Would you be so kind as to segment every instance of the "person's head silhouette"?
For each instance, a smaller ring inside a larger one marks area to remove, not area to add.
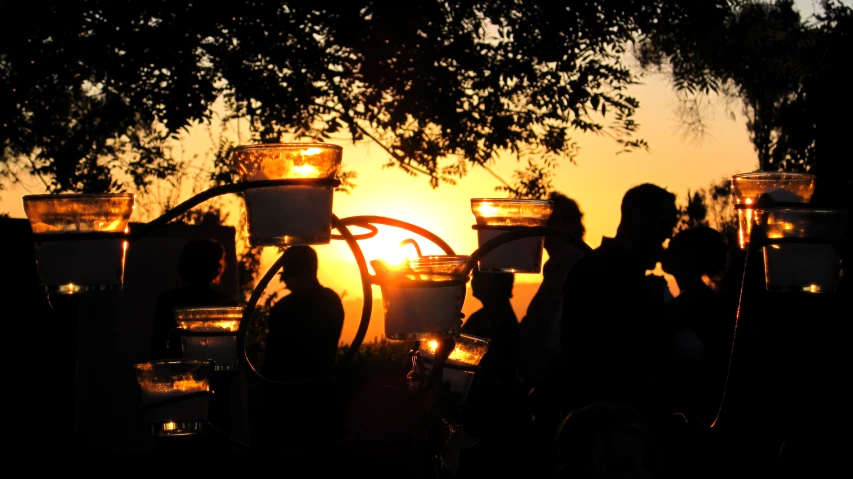
[[[500,303],[504,301],[508,301],[512,296],[512,292],[514,284],[514,274],[510,273],[488,273],[480,272],[478,268],[474,268],[471,284],[473,296],[482,302],[484,306]]]
[[[656,185],[647,183],[633,187],[626,192],[621,203],[621,217],[616,236],[620,243],[642,260],[646,268],[650,270],[654,268],[663,250],[663,243],[672,236],[678,217],[678,210],[675,203],[676,198],[674,194]]]
[[[281,275],[281,279],[285,284],[286,288],[293,292],[318,284],[317,276],[318,268],[318,257],[315,250],[311,247],[307,245],[295,245],[285,249]]]
[[[582,240],[586,231],[582,221],[583,215],[576,201],[558,192],[552,192],[548,199],[554,203],[552,214],[546,226],[553,228],[563,230],[573,235]],[[544,247],[550,257],[553,257],[560,253],[569,243],[565,240],[552,235],[544,237]]]
[[[729,249],[723,234],[712,228],[705,226],[698,226],[683,230],[674,236],[669,243],[661,258],[661,265],[664,272],[674,276],[679,288],[683,290],[690,286],[703,282],[703,276],[713,280],[722,275],[727,259]]]
[[[178,272],[182,280],[186,283],[193,286],[207,286],[218,283],[225,268],[225,250],[219,242],[211,239],[190,240],[185,244],[179,257],[178,266]]]

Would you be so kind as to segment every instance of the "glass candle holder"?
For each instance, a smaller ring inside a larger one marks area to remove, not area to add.
[[[757,226],[762,235],[766,287],[767,291],[820,293],[835,292],[840,280],[840,255],[838,248],[848,221],[848,211],[844,210],[797,208],[771,208],[757,210]]]
[[[23,198],[24,208],[35,238],[35,252],[40,283],[52,294],[73,294],[94,291],[122,290],[127,243],[124,237],[134,208],[134,194],[56,194],[52,195],[28,195]],[[62,234],[80,234],[80,239],[60,239]],[[95,239],[84,239],[90,233]]]
[[[473,228],[477,230],[479,247],[494,238],[514,229],[526,227],[546,226],[553,210],[553,202],[548,200],[481,198],[473,198],[470,203],[477,224]],[[541,273],[541,269],[544,238],[539,236],[523,238],[504,244],[488,252],[478,263],[479,272]]]
[[[453,336],[459,333],[462,315],[461,311],[465,296],[468,277],[466,271],[468,256],[444,256],[438,255],[421,257],[407,261],[398,266],[392,266],[381,260],[372,260],[371,264],[376,272],[376,281],[381,289],[385,314],[385,332],[387,338],[395,340],[425,340]]]
[[[205,431],[209,412],[210,382],[214,369],[213,361],[198,359],[176,359],[146,362],[134,365],[137,381],[141,391],[142,406],[147,409],[144,415],[153,435],[160,436],[183,436],[197,434]]]
[[[176,322],[180,328],[190,334],[181,337],[184,358],[201,358],[213,360],[216,371],[231,371],[238,367],[237,334],[244,311],[244,307],[199,307],[197,308],[179,308],[174,311]]]
[[[334,187],[327,184],[309,184],[264,187],[246,190],[244,194],[249,229],[250,243],[254,246],[284,246],[296,244],[328,244],[331,239],[332,206]],[[247,145],[236,147],[232,153],[242,181],[289,179],[334,179],[342,161],[342,147],[325,143],[298,142],[293,143]]]
[[[738,239],[741,249],[745,249],[748,245],[752,227],[756,219],[755,208],[759,197],[763,194],[769,195],[775,202],[790,203],[808,203],[814,193],[815,179],[813,175],[802,173],[772,172],[751,172],[734,175],[731,179],[731,187],[739,222]]]
[[[456,339],[456,346],[448,357],[447,364],[459,366],[477,366],[488,351],[491,340],[462,333]],[[455,394],[459,404],[464,403],[466,399],[475,375],[474,371],[450,368],[445,368],[442,373],[443,382],[447,383],[451,392]],[[432,370],[435,352],[438,346],[438,340],[422,341],[419,350],[428,371]]]

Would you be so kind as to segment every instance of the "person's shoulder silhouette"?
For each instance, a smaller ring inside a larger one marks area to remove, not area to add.
[[[318,259],[315,249],[306,245],[295,245],[288,248],[284,254],[281,278],[290,293],[277,302],[271,309],[268,322],[269,330],[264,362],[264,373],[272,377],[288,380],[306,379],[333,366],[335,362],[344,320],[343,304],[338,294],[320,283],[317,277],[318,269]]]
[[[658,286],[651,287],[646,272],[654,269],[662,253],[665,240],[671,238],[678,216],[674,194],[656,185],[645,183],[629,189],[622,198],[621,217],[614,237],[603,237],[599,247],[576,262],[567,275],[563,290],[565,297],[561,323],[561,353],[566,361],[575,397],[569,406],[575,407],[594,401],[616,401],[639,407],[639,402],[651,403],[659,365],[666,355],[662,328],[665,318],[663,290]]]
[[[225,250],[220,243],[212,239],[198,239],[189,241],[183,246],[178,263],[178,272],[184,285],[178,288],[166,291],[159,296],[155,308],[155,315],[151,338],[151,359],[179,357],[181,353],[179,344],[167,344],[167,333],[177,326],[174,316],[174,309],[182,307],[199,307],[229,305],[233,304],[233,299],[211,287],[218,283],[225,269]]]

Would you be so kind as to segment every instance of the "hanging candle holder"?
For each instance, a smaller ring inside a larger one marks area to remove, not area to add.
[[[329,244],[331,239],[332,206],[334,189],[341,183],[335,178],[342,160],[342,148],[337,145],[322,143],[297,142],[291,143],[249,145],[235,147],[232,154],[239,173],[243,182],[278,180],[276,185],[249,189],[243,193],[247,215],[250,243],[254,246],[285,246],[297,244]]]
[[[177,308],[174,313],[179,328],[176,334],[180,336],[184,358],[201,358],[213,360],[215,371],[231,371],[236,369],[239,363],[237,344],[237,335],[244,311],[244,307],[198,307],[196,308]]]
[[[455,339],[455,347],[445,362],[442,374],[442,381],[449,386],[450,391],[458,404],[463,404],[466,400],[480,362],[488,351],[491,340],[463,333]],[[421,341],[419,351],[426,367],[426,373],[430,373],[433,367],[435,354],[439,344],[437,340]]]
[[[202,433],[206,430],[211,392],[210,382],[214,369],[213,361],[200,359],[173,359],[147,362],[134,365],[137,381],[141,391],[141,398],[144,418],[154,436],[184,436]]]
[[[731,179],[731,187],[739,222],[738,241],[741,249],[746,249],[749,243],[752,227],[756,220],[755,210],[760,196],[765,194],[776,203],[796,204],[797,203],[804,204],[809,202],[814,192],[815,180],[814,175],[802,173],[772,172],[750,172],[734,175]]]
[[[839,283],[841,269],[840,242],[848,222],[848,210],[774,207],[765,209],[760,208],[756,210],[757,219],[755,232],[761,242],[764,261],[766,290],[772,292],[796,292],[819,293],[835,292]]]
[[[546,226],[553,209],[553,202],[548,200],[487,198],[473,198],[470,206],[477,222],[472,228],[477,231],[479,246],[483,246],[488,241],[505,233],[522,228]],[[518,239],[497,247],[486,254],[478,263],[479,271],[490,273],[504,272],[537,274],[541,272],[542,256],[544,236],[533,236]]]
[[[382,260],[371,260],[371,265],[376,272],[374,282],[380,285],[385,313],[385,333],[387,338],[395,340],[425,340],[458,335],[460,331],[462,314],[461,312],[466,292],[466,285],[469,279],[467,268],[468,256],[437,255],[420,257],[406,261],[400,265],[390,265]]]
[[[40,284],[45,287],[49,294],[74,294],[97,291],[121,291],[123,284],[127,243],[128,223],[134,208],[134,194],[56,194],[23,196],[24,208],[30,223],[35,242],[35,253]]]

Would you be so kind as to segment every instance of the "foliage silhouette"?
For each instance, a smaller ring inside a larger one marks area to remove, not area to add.
[[[6,22],[0,30],[0,139],[3,145],[2,174],[8,181],[25,172],[39,176],[49,191],[109,191],[127,188],[116,172],[126,172],[137,189],[146,187],[152,179],[168,177],[175,169],[164,152],[164,142],[195,123],[210,121],[215,101],[222,99],[231,118],[248,118],[255,143],[294,138],[367,140],[377,142],[392,158],[388,164],[413,175],[425,174],[433,188],[465,176],[470,165],[489,167],[500,152],[509,151],[521,160],[547,158],[574,160],[577,151],[572,132],[608,134],[623,151],[646,147],[633,116],[639,103],[624,90],[637,79],[623,61],[627,44],[646,35],[664,36],[684,18],[717,18],[728,8],[726,0],[663,0],[656,2],[613,0],[573,2],[570,6],[545,2],[431,0],[403,10],[387,0],[360,0],[348,3],[259,1],[248,4],[224,4],[214,10],[201,3],[130,1],[120,3],[97,1],[45,5],[31,2],[2,8]]]

